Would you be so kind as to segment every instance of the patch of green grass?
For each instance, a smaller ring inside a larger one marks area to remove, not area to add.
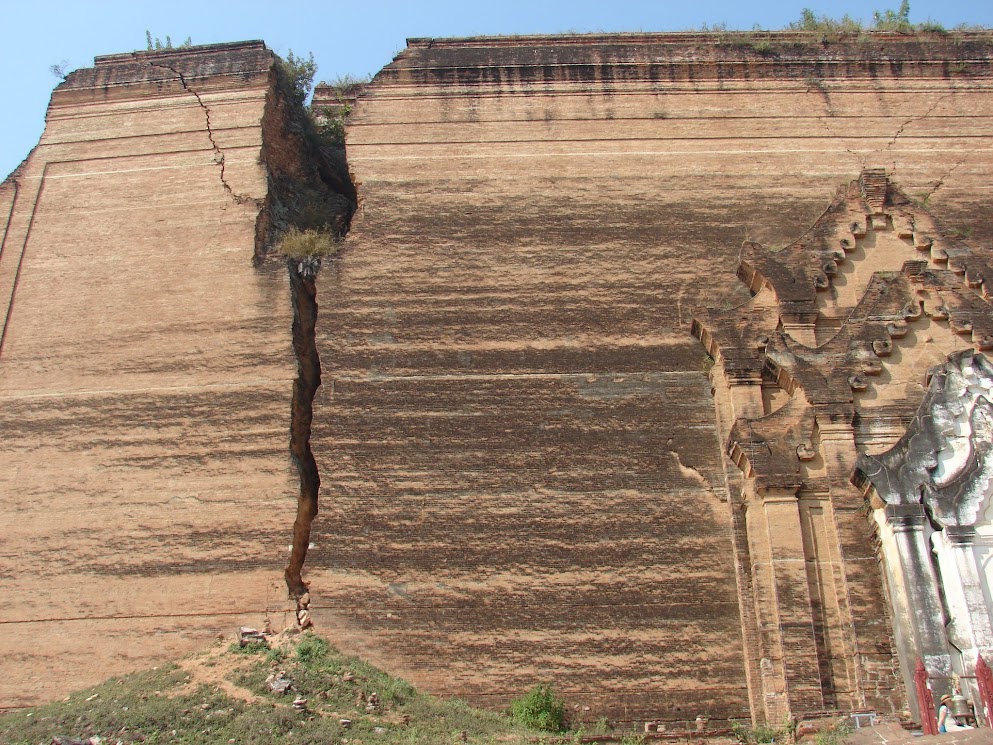
[[[219,728],[229,723],[222,720],[238,717],[243,711],[243,705],[228,699],[217,691],[199,690],[182,693],[178,690],[188,681],[186,675],[176,667],[169,666],[108,681],[103,684],[72,695],[67,700],[8,714],[0,718],[0,741],[12,745],[34,745],[43,741],[50,742],[55,735],[71,736],[83,739],[96,735],[114,741],[129,743],[143,740],[151,745],[161,742],[193,743],[197,733],[212,727]],[[219,716],[214,713],[222,709],[229,713]]]
[[[243,647],[238,643],[230,644],[229,651],[236,654],[253,655],[269,651],[269,645],[263,641],[253,640],[255,641],[248,641]]]
[[[732,734],[737,742],[746,745],[772,743],[781,738],[793,727],[789,726],[783,729],[780,729],[765,725],[759,725],[753,728],[749,728],[745,723],[738,721],[733,721],[731,725]]]
[[[854,732],[853,728],[846,722],[841,722],[828,729],[824,730],[816,734],[814,740],[815,745],[843,745],[847,737]]]
[[[331,649],[329,644],[322,638],[312,633],[308,633],[303,636],[297,645],[295,651],[295,655],[297,660],[307,668],[327,662],[329,658]]]
[[[756,726],[752,731],[752,737],[756,743],[772,743],[783,734],[783,731],[779,729],[764,725]]]
[[[280,657],[270,657],[242,673],[235,682],[258,694],[279,700],[285,697],[271,694],[266,684],[269,675],[278,671],[284,671],[293,684],[293,690],[299,697],[319,699],[322,705],[354,713],[366,713],[365,700],[374,692],[379,702],[378,708],[382,713],[397,710],[419,696],[412,685],[401,679],[390,676],[360,660],[339,655],[323,638],[311,633],[301,636],[294,649]],[[359,693],[364,698],[359,704]]]
[[[326,745],[347,740],[386,745],[458,742],[464,732],[469,744],[524,743],[536,733],[514,723],[506,715],[474,709],[459,699],[441,700],[418,692],[407,682],[389,675],[355,658],[344,656],[315,634],[305,634],[270,650],[229,647],[215,652],[201,667],[216,661],[216,668],[232,667],[229,679],[259,697],[254,703],[229,696],[215,686],[194,686],[184,671],[173,665],[116,679],[75,694],[65,700],[0,716],[0,742],[11,745],[35,745],[61,735],[83,739],[96,735],[111,743],[158,745],[226,745],[232,740],[241,745],[270,745],[275,742],[303,745]],[[293,683],[287,696],[269,692],[265,678],[278,670]],[[297,711],[291,704],[297,696],[308,700],[305,712]],[[374,692],[379,703],[369,711],[366,703]],[[352,720],[348,730],[341,723],[342,719]]]

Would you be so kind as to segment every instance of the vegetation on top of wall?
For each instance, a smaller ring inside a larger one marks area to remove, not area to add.
[[[372,75],[358,76],[353,76],[348,74],[338,76],[330,81],[321,81],[318,85],[328,87],[333,91],[337,100],[342,103],[346,101],[349,95],[359,88],[370,83],[373,77]]]
[[[314,79],[316,75],[317,65],[312,52],[309,52],[307,57],[298,56],[290,49],[285,58],[277,58],[277,69],[283,77],[289,89],[298,100],[300,104],[305,104],[313,88]]]
[[[68,69],[69,61],[63,58],[59,63],[50,65],[49,68],[49,73],[63,81],[67,79],[68,75]]]
[[[811,8],[802,8],[801,17],[796,21],[791,22],[786,26],[786,30],[813,32],[818,32],[826,34],[861,33],[864,29],[862,22],[846,14],[840,19],[835,19],[825,15],[818,16]]]
[[[820,42],[826,44],[839,41],[843,38],[863,42],[870,40],[870,33],[887,32],[908,35],[946,35],[950,33],[943,25],[930,19],[919,23],[910,22],[910,0],[902,0],[898,8],[873,11],[873,21],[869,25],[847,14],[838,19],[823,14],[819,15],[811,8],[804,8],[798,20],[788,23],[782,30],[821,34]],[[763,56],[778,56],[778,49],[783,42],[763,35],[770,31],[757,26],[749,31],[735,31],[724,24],[704,25],[698,30],[716,34],[718,46],[726,47],[749,48]],[[988,30],[983,26],[961,25],[952,29],[959,32]]]
[[[943,25],[930,19],[916,23],[910,20],[910,0],[902,0],[897,9],[874,10],[872,16],[872,22],[868,24],[848,14],[836,18],[823,14],[819,15],[810,8],[803,8],[799,19],[788,23],[782,30],[821,34],[821,42],[826,43],[838,41],[843,37],[854,38],[858,41],[868,41],[870,32],[890,32],[908,35],[944,35],[950,32]],[[736,31],[722,23],[710,25],[705,24],[698,30],[717,34],[719,46],[750,47],[762,55],[775,54],[772,40],[752,35],[769,31],[756,26],[750,31]],[[962,24],[951,30],[961,32],[987,30],[986,27]]]
[[[946,29],[939,23],[929,20],[916,24],[910,21],[910,0],[903,0],[897,9],[874,10],[872,26],[866,26],[860,21],[847,14],[840,19],[832,18],[826,15],[818,15],[810,8],[803,9],[799,20],[789,23],[785,29],[789,30],[815,32],[834,35],[841,34],[858,34],[865,31],[887,31],[905,34],[930,33],[947,33]]]
[[[159,51],[167,49],[184,49],[192,46],[192,40],[189,36],[178,46],[174,47],[170,36],[166,35],[164,44],[157,36],[153,37],[150,31],[146,29],[146,51]]]

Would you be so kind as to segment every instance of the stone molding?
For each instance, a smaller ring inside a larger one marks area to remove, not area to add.
[[[834,425],[851,426],[860,410],[860,395],[871,392],[913,324],[924,317],[943,324],[962,339],[960,344],[980,352],[993,347],[993,314],[985,287],[991,270],[988,258],[939,225],[932,216],[891,184],[881,169],[869,169],[842,191],[805,236],[777,252],[746,240],[741,251],[737,276],[751,289],[754,298],[739,308],[702,310],[693,317],[692,329],[734,387],[764,383],[779,388],[792,398],[799,394],[805,402],[757,417],[737,416],[727,447],[729,454],[748,476],[756,479],[760,489],[795,485],[803,456],[809,459],[813,428]],[[838,271],[872,232],[891,231],[918,252],[890,270],[873,272],[855,307],[834,307],[828,319],[820,296],[828,295]],[[753,455],[762,452],[761,466]],[[806,411],[815,411],[812,423]],[[828,320],[840,323],[835,330]]]

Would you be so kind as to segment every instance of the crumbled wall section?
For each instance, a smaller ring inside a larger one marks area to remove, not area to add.
[[[261,126],[272,82],[273,55],[260,41],[98,57],[93,68],[76,71],[53,93],[44,136],[29,158],[0,188],[0,316],[6,327],[0,358],[0,523],[5,526],[0,558],[0,655],[15,662],[0,681],[0,706],[33,704],[119,673],[176,657],[243,623],[260,624],[268,611],[275,626],[294,622],[282,577],[299,482],[288,456],[289,413],[296,366],[291,340],[292,310],[285,262],[254,266],[257,218],[268,191]]]

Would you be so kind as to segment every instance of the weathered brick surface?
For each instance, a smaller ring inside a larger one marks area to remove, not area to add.
[[[824,214],[800,238],[777,250],[746,240],[740,255],[737,274],[754,295],[743,308],[709,308],[694,319],[694,332],[715,358],[714,376],[721,421],[735,419],[727,440],[730,456],[742,474],[759,607],[759,648],[770,674],[764,677],[766,719],[773,722],[783,711],[771,703],[784,695],[793,711],[810,710],[813,688],[822,690],[825,706],[902,709],[914,656],[902,660],[902,681],[894,674],[892,620],[876,560],[865,495],[852,486],[857,454],[885,450],[904,429],[920,401],[926,373],[954,351],[993,347],[992,318],[986,284],[988,256],[983,247],[944,226],[921,204],[913,202],[891,181],[885,168],[865,168],[857,181],[842,189]],[[793,509],[798,504],[803,525],[805,576],[790,558],[796,531]],[[803,619],[810,619],[820,681],[799,664],[808,648]],[[766,388],[780,391],[767,397]]]
[[[855,456],[834,444],[788,475],[799,498],[769,509],[723,451],[730,438],[761,434],[771,457],[811,441],[814,419],[798,416],[750,348],[710,366],[690,323],[704,305],[727,313],[750,299],[736,275],[745,239],[781,250],[814,225],[838,190],[868,166],[883,166],[894,183],[980,244],[993,238],[987,145],[993,133],[989,35],[966,34],[951,40],[879,36],[863,43],[827,43],[800,35],[770,36],[771,54],[747,38],[687,34],[415,41],[364,90],[349,121],[347,150],[362,202],[349,239],[319,275],[319,343],[325,380],[315,402],[314,447],[322,475],[322,505],[307,566],[317,626],[337,643],[431,690],[499,707],[537,681],[550,679],[585,718],[623,720],[765,717],[779,725],[787,711],[862,705],[903,708],[877,561],[858,493],[845,482]],[[285,272],[251,268],[265,177],[262,126],[272,56],[258,43],[103,58],[55,92],[43,141],[0,193],[0,323],[1,518],[9,528],[0,555],[4,606],[0,653],[24,671],[0,682],[0,700],[16,706],[179,652],[230,624],[286,608],[281,578],[297,486],[286,457],[292,358]],[[894,385],[863,404],[874,416],[851,429],[859,442],[886,441],[913,408],[914,377],[931,358],[907,352]],[[769,310],[758,297],[733,325],[741,343]],[[868,293],[881,302],[906,289],[903,278]],[[747,429],[735,422],[775,411],[782,415]],[[871,271],[842,275],[863,294]],[[804,282],[808,253],[786,267]],[[96,642],[86,660],[77,652],[80,635]],[[819,393],[848,396],[825,382]]]
[[[679,718],[676,706],[726,718],[763,705],[757,679],[779,667],[799,708],[852,705],[856,701],[851,602],[861,625],[883,623],[858,653],[892,659],[874,640],[887,638],[878,574],[860,583],[858,561],[874,561],[864,518],[839,541],[831,511],[794,513],[795,527],[769,523],[780,539],[802,527],[817,556],[766,548],[776,562],[779,598],[751,588],[752,566],[736,573],[735,561],[765,562],[732,533],[713,405],[701,358],[688,333],[692,311],[704,305],[737,306],[748,297],[733,276],[743,238],[783,247],[812,225],[839,186],[857,176],[866,162],[886,164],[909,193],[935,191],[929,204],[955,218],[991,198],[985,171],[970,155],[993,134],[987,79],[989,40],[968,37],[969,76],[951,74],[956,47],[885,37],[866,45],[821,46],[801,37],[776,37],[774,56],[703,35],[416,40],[361,93],[348,127],[349,160],[363,201],[344,252],[320,278],[320,343],[325,375],[314,434],[324,501],[309,577],[338,638],[430,688],[499,706],[537,680],[552,679],[572,704],[590,705],[592,718]],[[767,629],[784,651],[760,661]],[[972,216],[966,223],[981,235],[991,234],[989,222]]]
[[[266,193],[265,173],[260,167],[261,133],[272,55],[260,42],[169,53],[99,58],[94,69],[77,71],[54,92],[43,139],[19,170],[1,188],[0,318],[4,331],[0,362],[0,522],[5,528],[0,554],[0,655],[8,662],[0,687],[0,705],[25,705],[184,653],[243,621],[257,625],[268,607],[278,624],[286,600],[281,578],[297,485],[286,456],[290,390],[295,368],[290,343],[291,314],[285,270],[254,269],[256,204]],[[244,199],[236,201],[221,181],[221,154],[228,187]]]

